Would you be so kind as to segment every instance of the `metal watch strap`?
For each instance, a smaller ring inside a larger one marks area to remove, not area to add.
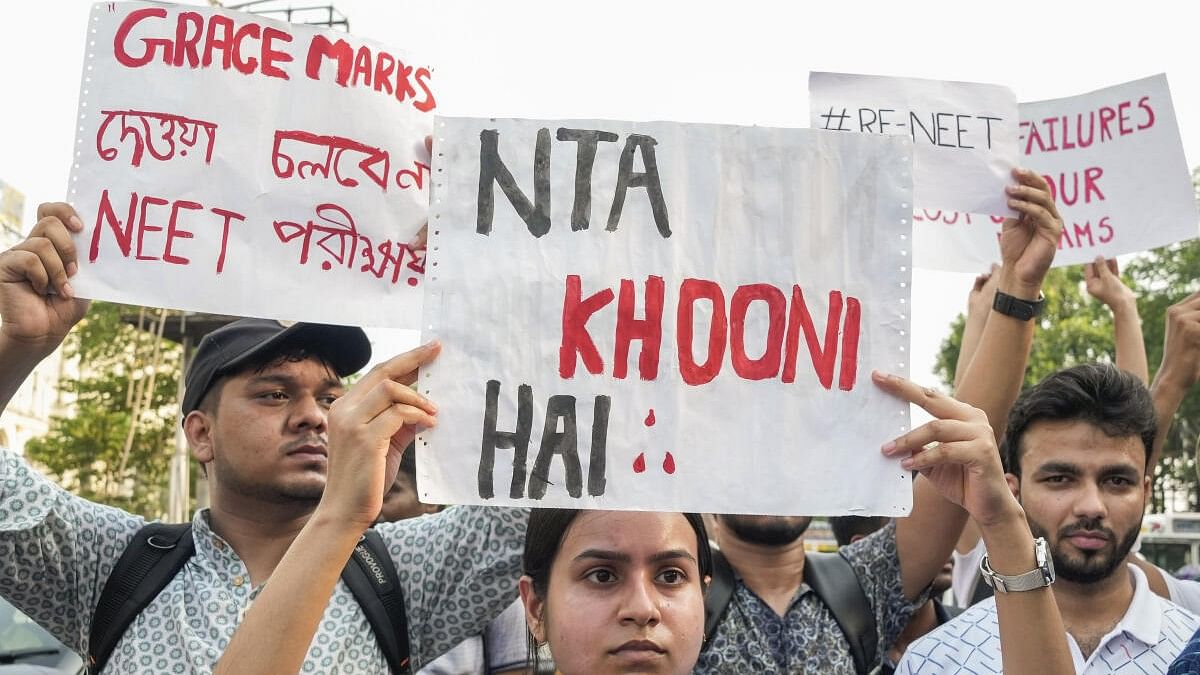
[[[1035,569],[1020,575],[1002,575],[995,572],[990,567],[989,555],[985,554],[980,563],[981,578],[991,587],[1000,593],[1016,592],[1040,589],[1051,585],[1055,579],[1055,574],[1052,560],[1049,553],[1048,546],[1044,538],[1040,537],[1035,540],[1034,549],[1036,565]]]
[[[994,297],[992,309],[997,312],[1025,322],[1041,315],[1045,302],[1045,297],[1040,292],[1038,299],[1033,301],[1021,299],[997,290]]]

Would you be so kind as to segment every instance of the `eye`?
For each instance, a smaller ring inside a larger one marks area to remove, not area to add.
[[[1043,482],[1051,484],[1064,484],[1069,483],[1071,479],[1068,475],[1051,475],[1044,478]]]
[[[273,390],[271,391],[263,392],[257,395],[257,398],[264,400],[273,402],[276,401],[286,401],[288,397],[286,393],[281,390]]]
[[[586,573],[584,578],[599,584],[609,584],[614,583],[617,579],[616,575],[610,570],[606,568],[596,568]]]
[[[1126,487],[1133,486],[1135,482],[1124,476],[1113,476],[1108,479],[1109,484],[1121,487]]]
[[[327,394],[320,397],[319,399],[322,404],[327,407],[331,406],[334,402],[340,398],[340,394]]]
[[[687,579],[687,575],[681,570],[676,568],[672,568],[661,571],[657,578],[660,582],[672,585],[678,585],[686,583]]]

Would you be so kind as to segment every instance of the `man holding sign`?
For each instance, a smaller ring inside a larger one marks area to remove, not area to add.
[[[196,551],[132,621],[105,664],[92,661],[93,672],[208,672],[223,652],[242,618],[323,497],[330,449],[360,441],[362,422],[353,416],[341,429],[330,426],[329,407],[346,392],[340,380],[369,359],[369,345],[361,329],[311,324],[282,325],[258,319],[235,322],[203,340],[188,370],[184,426],[195,457],[206,467],[211,487],[211,508],[198,512],[189,531]],[[121,556],[145,524],[142,518],[78,498],[47,481],[18,456],[0,450],[0,592],[60,640],[93,657],[97,600]],[[515,599],[525,513],[508,509],[452,508],[434,517],[376,526],[390,559],[367,564],[372,575],[394,566],[403,605],[410,664],[417,668],[479,631]],[[27,239],[0,257],[0,410],[36,364],[56,348],[87,311],[87,302],[75,298],[69,279],[78,268],[70,235],[83,229],[72,207],[55,203],[39,208],[39,221]],[[389,666],[372,618],[347,584],[338,584],[303,661],[304,672],[341,673],[386,672]],[[355,393],[373,403],[385,400],[399,419],[414,424],[430,424],[432,410],[409,386],[417,366],[437,352],[429,350],[390,361],[366,376]],[[379,515],[354,513],[370,523]],[[399,463],[388,461],[392,479]],[[384,482],[374,487],[381,498]]]

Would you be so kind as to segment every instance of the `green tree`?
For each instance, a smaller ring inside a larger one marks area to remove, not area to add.
[[[67,339],[64,356],[78,359],[78,378],[64,378],[60,385],[74,400],[73,414],[52,418],[47,434],[26,444],[27,455],[47,468],[50,476],[79,496],[156,519],[164,514],[177,411],[177,392],[181,353],[179,346],[155,333],[161,311],[95,301],[88,314]],[[124,319],[140,319],[141,329]]]
[[[1083,266],[1053,269],[1047,277],[1044,288],[1047,304],[1035,337],[1024,384],[1030,386],[1059,369],[1082,363],[1101,361],[1111,362],[1115,359],[1112,318],[1107,308],[1087,295],[1083,287]],[[1137,294],[1151,378],[1155,375],[1161,360],[1167,308],[1200,288],[1200,239],[1151,250],[1135,258],[1125,266],[1121,277]],[[1181,404],[1164,447],[1162,460],[1156,469],[1154,508],[1161,511],[1167,500],[1186,499],[1190,510],[1200,510],[1200,483],[1197,476],[1196,452],[1200,426],[1200,392],[1194,389]],[[950,325],[950,335],[944,340],[935,365],[935,372],[949,386],[953,381],[965,319],[961,314]],[[1200,201],[1200,167],[1196,168],[1192,177]]]

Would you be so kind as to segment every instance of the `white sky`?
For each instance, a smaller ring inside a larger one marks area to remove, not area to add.
[[[1195,34],[1200,5],[1194,2],[1029,1],[994,3],[929,0],[808,3],[749,0],[734,2],[615,0],[587,3],[562,0],[437,1],[431,2],[336,0],[335,5],[350,18],[353,33],[378,39],[433,65],[440,113],[453,115],[660,120],[807,127],[807,74],[810,69],[999,83],[1011,87],[1022,101],[1068,96],[1166,71],[1168,75],[1189,167],[1200,164],[1200,50]],[[0,27],[0,63],[6,64],[0,118],[0,177],[27,195],[25,226],[31,226],[37,202],[62,199],[67,181],[89,2],[83,0],[8,1]],[[932,384],[933,360],[950,320],[964,306],[970,275],[916,271],[913,289],[913,378]],[[415,342],[415,332],[380,339],[377,353]]]

